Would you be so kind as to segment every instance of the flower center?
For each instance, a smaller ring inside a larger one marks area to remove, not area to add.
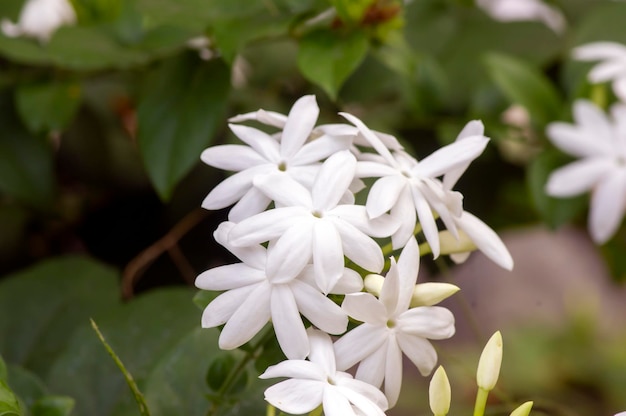
[[[391,329],[395,327],[396,326],[396,322],[393,320],[388,320],[387,323],[387,327]]]
[[[313,212],[312,210],[312,215],[317,218],[321,218],[323,217],[323,213],[321,211],[315,210]]]
[[[284,172],[287,170],[287,163],[283,161],[279,163],[277,167],[279,171]]]
[[[335,385],[335,382],[332,377],[328,376],[327,379],[328,384],[333,385]]]
[[[407,171],[403,170],[402,169],[401,174],[404,176],[408,178],[411,178],[411,174]]]

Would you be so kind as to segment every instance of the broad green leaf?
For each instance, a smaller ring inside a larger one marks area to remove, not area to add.
[[[76,112],[80,103],[81,97],[81,88],[79,84],[72,82],[52,82],[23,85],[18,87],[16,91],[16,107],[23,122],[29,129],[32,133],[37,133],[62,130],[70,123]]]
[[[140,296],[123,305],[110,304],[108,313],[102,313],[96,318],[100,329],[112,348],[123,362],[142,390],[147,377],[159,362],[194,328],[199,327],[201,314],[192,302],[193,291],[185,288],[172,288],[155,290]],[[75,412],[79,415],[104,416],[138,415],[137,406],[120,370],[110,358],[89,324],[85,322],[66,342],[63,352],[55,361],[46,378],[46,383],[52,391],[75,398],[76,402]]]
[[[345,34],[336,31],[326,30],[318,30],[307,34],[300,40],[297,61],[299,69],[307,79],[321,87],[333,100],[337,98],[339,90],[344,82],[356,69],[367,55],[369,44],[365,33],[358,31],[353,31]]]
[[[63,396],[44,396],[35,402],[30,410],[31,416],[70,416],[75,402],[72,398]]]
[[[21,401],[26,408],[30,409],[37,400],[47,395],[48,393],[47,389],[39,376],[21,366],[14,365],[10,365],[8,369],[11,388]]]
[[[208,146],[222,120],[230,87],[230,70],[221,60],[202,61],[193,53],[187,53],[169,60],[154,71],[146,80],[138,109],[138,131],[140,150],[148,173],[159,195],[165,200],[169,199],[178,181],[198,162],[201,151]]]
[[[0,416],[20,416],[24,415],[24,414],[20,405],[18,399],[5,381],[0,381]]]
[[[203,290],[200,290],[194,295],[193,300],[194,304],[200,308],[201,310],[205,309],[208,304],[220,294],[220,292]]]
[[[0,352],[8,362],[22,365],[41,375],[46,374],[54,360],[64,349],[72,333],[78,325],[87,325],[90,316],[98,316],[117,302],[118,296],[117,283],[118,277],[116,272],[101,264],[89,259],[76,257],[53,259],[7,277],[0,282]]]
[[[20,201],[33,206],[44,208],[52,202],[55,191],[55,183],[53,171],[52,150],[49,144],[27,132],[18,120],[12,104],[12,99],[6,95],[0,95],[0,191]]]
[[[587,199],[584,195],[572,198],[568,198],[558,199],[547,195],[545,191],[545,185],[550,174],[557,168],[563,165],[564,160],[568,160],[561,153],[554,151],[545,151],[534,160],[527,168],[527,183],[536,208],[544,221],[552,228],[556,228],[566,223],[576,217],[585,208]]]
[[[485,63],[492,80],[512,103],[520,104],[526,108],[535,122],[542,126],[551,121],[558,119],[562,106],[562,101],[555,87],[545,75],[524,61],[507,55],[496,53],[490,53],[485,56]]]

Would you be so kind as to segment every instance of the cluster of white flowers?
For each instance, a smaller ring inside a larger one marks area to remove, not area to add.
[[[17,23],[13,23],[7,19],[2,19],[1,26],[2,31],[6,36],[11,37],[25,36],[35,38],[42,42],[47,42],[58,28],[65,25],[70,25],[76,23],[76,14],[69,0],[28,0],[22,9]]]
[[[416,284],[421,256],[415,234],[424,235],[423,252],[451,254],[460,262],[476,247],[505,269],[514,266],[509,252],[493,230],[462,208],[462,195],[451,189],[473,159],[480,155],[488,142],[480,122],[470,121],[455,142],[419,161],[407,154],[393,136],[373,131],[355,116],[341,113],[351,124],[316,125],[319,113],[314,95],[301,97],[293,106],[288,115],[261,110],[231,118],[230,129],[245,145],[219,145],[204,150],[201,160],[212,166],[236,172],[213,189],[202,203],[206,209],[219,209],[232,205],[228,219],[213,233],[216,240],[239,258],[242,262],[213,268],[199,275],[195,285],[204,290],[224,291],[207,306],[202,317],[203,328],[224,325],[218,341],[221,349],[234,349],[251,340],[270,320],[279,344],[287,360],[265,370],[261,378],[289,377],[265,391],[266,401],[285,412],[303,414],[322,405],[326,415],[379,415],[398,401],[402,379],[402,358],[405,354],[425,376],[436,366],[437,354],[429,340],[450,338],[455,332],[453,316],[449,310],[434,305],[459,290],[456,286],[442,283]],[[393,257],[385,278],[381,274],[385,262],[379,239],[391,239],[392,250],[403,249],[397,260]],[[361,178],[376,178],[364,206],[355,204],[355,195],[366,188]],[[239,123],[253,120],[279,130],[274,135]],[[347,333],[349,317],[361,324]],[[339,306],[328,295],[345,295]],[[345,371],[358,364],[355,378]],[[329,335],[342,335],[334,344]],[[446,230],[438,231],[437,217]],[[345,264],[357,266],[362,275]],[[313,326],[306,328],[302,316]]]

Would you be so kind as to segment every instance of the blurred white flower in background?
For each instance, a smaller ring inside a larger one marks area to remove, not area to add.
[[[588,75],[588,80],[593,83],[600,83],[612,81],[612,87],[615,94],[621,101],[626,102],[626,46],[622,44],[614,42],[603,41],[586,44],[578,47],[573,50],[573,57],[578,60],[585,61],[601,61],[591,69]]]
[[[608,116],[592,102],[580,100],[575,102],[573,112],[575,124],[560,122],[551,123],[547,128],[547,135],[554,145],[566,153],[581,159],[558,169],[551,174],[546,185],[546,191],[549,195],[559,197],[569,197],[591,191],[591,200],[588,224],[590,235],[596,243],[601,244],[610,239],[619,227],[626,209],[626,104],[621,103],[613,105]]]
[[[7,19],[3,19],[1,23],[2,32],[9,37],[16,37],[23,36],[35,38],[42,42],[48,42],[56,30],[60,27],[66,25],[73,25],[76,21],[76,14],[69,0],[28,0],[21,11],[17,23],[14,23]]]
[[[566,24],[565,18],[559,10],[546,4],[540,0],[476,0],[476,4],[494,19],[505,22],[514,21],[538,21],[542,22],[556,33],[561,33],[565,30]]]

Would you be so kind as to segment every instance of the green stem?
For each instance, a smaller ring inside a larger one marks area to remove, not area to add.
[[[272,405],[268,404],[267,407],[266,412],[266,416],[275,416],[276,412],[276,407],[275,409]]]
[[[486,407],[487,398],[488,398],[489,391],[486,390],[482,388],[479,388],[477,393],[474,410],[473,416],[484,416],[485,411]]]

